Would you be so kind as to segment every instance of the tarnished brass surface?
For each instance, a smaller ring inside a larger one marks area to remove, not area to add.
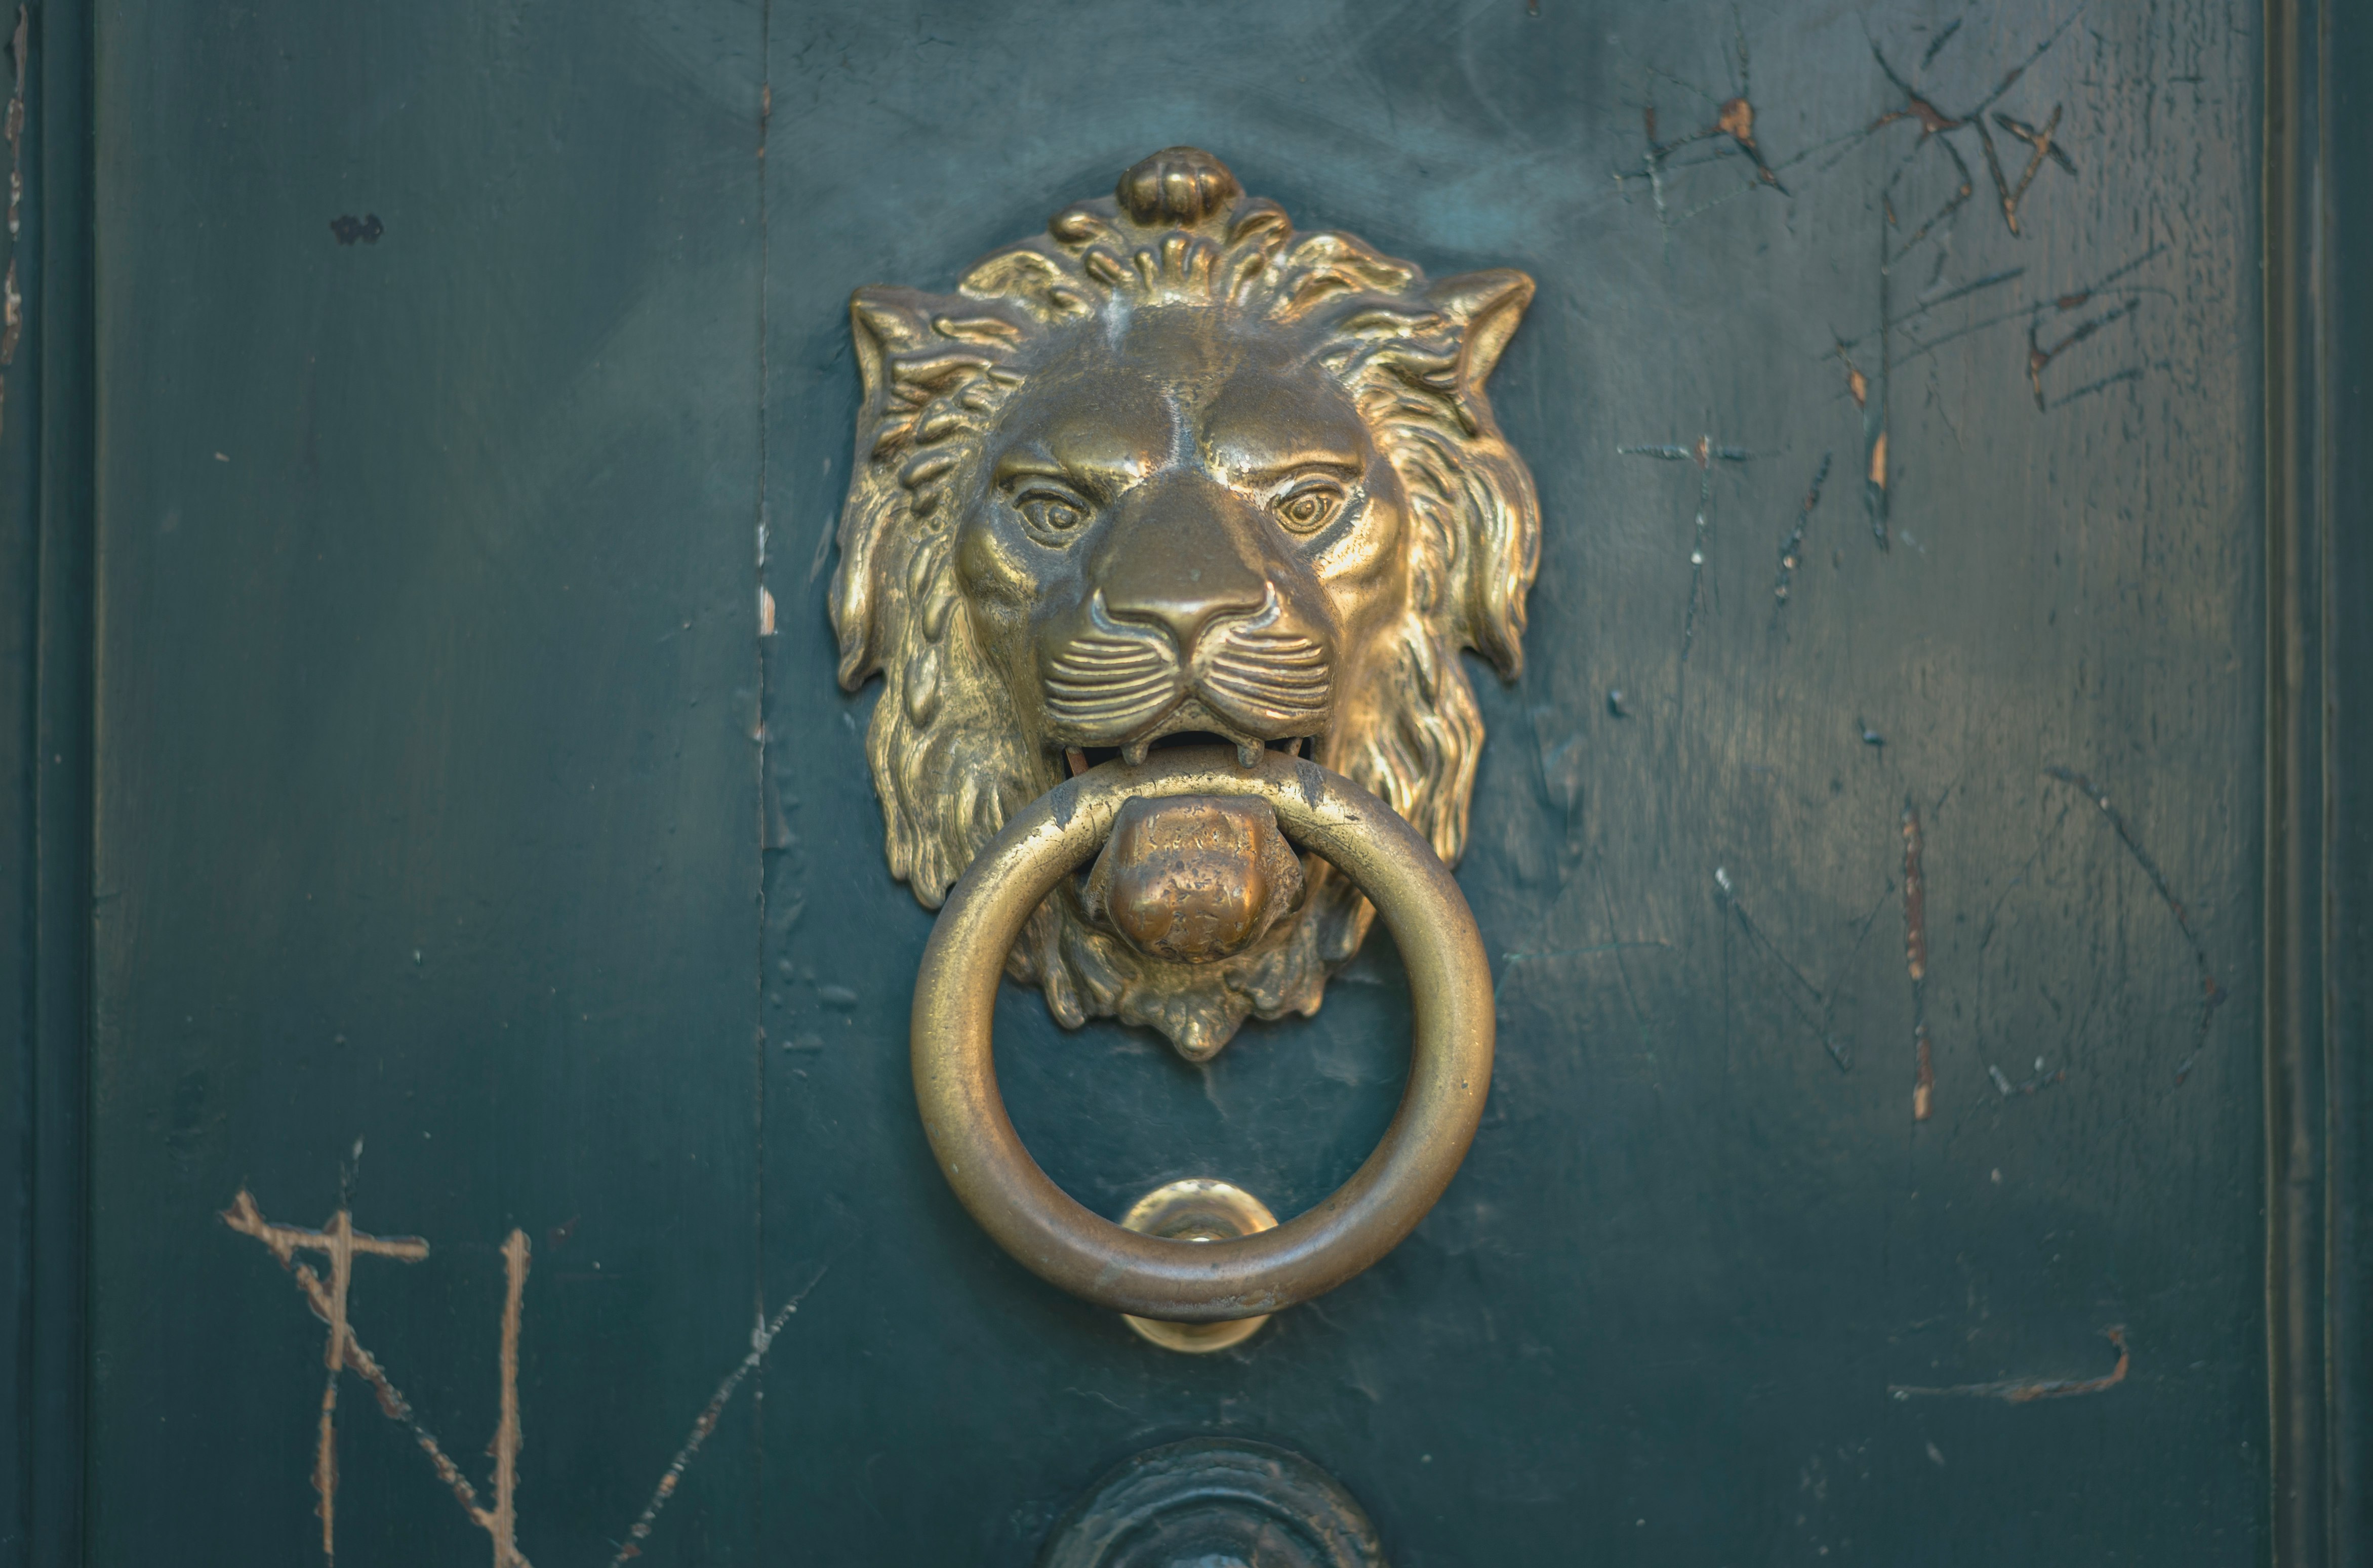
[[[1182,748],[1155,752],[1140,764],[1114,761],[1062,784],[1016,814],[952,889],[923,956],[912,1013],[912,1065],[924,1127],[941,1167],[964,1205],[1007,1251],[1043,1278],[1090,1301],[1127,1314],[1179,1322],[1217,1322],[1275,1311],[1330,1290],[1378,1260],[1416,1225],[1448,1184],[1471,1141],[1489,1090],[1494,1028],[1490,971],[1472,915],[1440,857],[1397,812],[1353,783],[1304,760],[1263,751],[1248,768],[1227,748]],[[1374,1153],[1334,1195],[1275,1228],[1238,1239],[1195,1243],[1138,1234],[1093,1214],[1053,1185],[1023,1148],[1002,1105],[992,1060],[991,1023],[1002,958],[1048,892],[1096,851],[1128,800],[1186,796],[1266,802],[1291,840],[1334,867],[1375,903],[1399,950],[1411,985],[1412,1060],[1402,1102]]]
[[[1186,1179],[1168,1183],[1141,1197],[1119,1221],[1128,1231],[1201,1245],[1275,1228],[1275,1216],[1257,1198],[1231,1183],[1210,1179]],[[1268,1319],[1268,1314],[1221,1322],[1182,1323],[1122,1314],[1124,1320],[1140,1336],[1159,1347],[1186,1353],[1209,1353],[1233,1347],[1251,1337]]]
[[[1135,761],[1166,742],[1224,741],[1249,763],[1268,749],[1306,755],[1383,798],[1453,865],[1461,854],[1483,724],[1461,657],[1472,649],[1514,677],[1539,539],[1537,507],[1527,469],[1498,431],[1484,386],[1534,292],[1522,273],[1490,270],[1437,281],[1341,232],[1298,233],[1276,203],[1249,197],[1210,153],[1172,147],[1125,172],[1113,197],[1066,207],[1042,234],[987,256],[945,296],[891,286],[859,289],[850,308],[863,396],[831,600],[846,687],[883,677],[867,740],[893,871],[933,907],[1016,810],[1112,753]],[[1245,1016],[1315,1012],[1328,974],[1358,950],[1373,911],[1342,875],[1306,864],[1297,903],[1252,823],[1240,834],[1205,802],[1154,807],[1108,852],[1093,902],[1067,882],[1015,930],[999,960],[1068,1026],[1099,1015],[1157,1027],[1191,1060],[1221,1050]],[[1234,843],[1202,854],[1190,877],[1153,863],[1186,836]]]
[[[1274,813],[1261,801],[1189,796],[1166,800],[1133,800],[1125,805],[1081,893],[1089,915],[1105,921],[1137,950],[1151,957],[1187,963],[1207,962],[1236,953],[1262,935],[1300,900],[1305,888],[1301,865],[1277,827]]]

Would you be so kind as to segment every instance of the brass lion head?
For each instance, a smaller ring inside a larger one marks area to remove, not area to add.
[[[1483,729],[1460,655],[1471,648],[1513,679],[1537,553],[1538,511],[1528,470],[1496,426],[1484,385],[1534,291],[1524,273],[1495,270],[1436,281],[1340,232],[1297,234],[1278,204],[1250,197],[1210,154],[1173,147],[1125,172],[1114,198],[1068,207],[1038,236],[988,255],[946,296],[885,286],[859,289],[850,308],[863,396],[831,601],[845,688],[884,676],[867,741],[893,869],[932,909],[1011,813],[1087,765],[1190,738],[1303,752],[1366,786],[1425,834],[1447,864],[1459,858]],[[1324,862],[1297,860],[1268,818],[1189,800],[1120,822],[1091,877],[1062,885],[1035,913],[1008,963],[1067,1027],[1098,1015],[1158,1028],[1191,1060],[1213,1055],[1247,1016],[1315,1012],[1328,974],[1358,951],[1373,913],[1359,891]]]

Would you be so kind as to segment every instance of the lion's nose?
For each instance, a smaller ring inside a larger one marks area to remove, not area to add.
[[[1268,601],[1271,583],[1258,541],[1262,518],[1231,491],[1200,476],[1178,475],[1154,480],[1126,502],[1104,539],[1092,570],[1108,613],[1117,619],[1156,623],[1168,630],[1182,651],[1190,651],[1212,621],[1257,612]]]

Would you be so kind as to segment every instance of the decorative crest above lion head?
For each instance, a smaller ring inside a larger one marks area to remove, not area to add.
[[[1534,292],[1524,273],[1495,270],[1432,282],[1340,232],[1297,234],[1278,204],[1249,197],[1209,153],[1172,147],[1124,173],[1114,198],[1068,207],[1039,236],[988,255],[947,296],[887,286],[859,289],[850,307],[864,399],[831,599],[845,688],[884,676],[867,740],[894,871],[932,909],[1011,812],[1089,765],[1186,738],[1307,752],[1385,799],[1455,864],[1462,849],[1482,726],[1459,654],[1472,648],[1513,679],[1537,556],[1538,512],[1528,470],[1496,426],[1484,385]],[[1193,1061],[1216,1053],[1245,1016],[1315,1012],[1328,974],[1358,950],[1373,912],[1355,888],[1323,862],[1302,863],[1266,823],[1203,800],[1123,817],[1092,877],[1065,884],[1036,912],[1008,963],[1068,1027],[1096,1015],[1157,1026]],[[1149,902],[1187,842],[1241,847],[1229,885]]]

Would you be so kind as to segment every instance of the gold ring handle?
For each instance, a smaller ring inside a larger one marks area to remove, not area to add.
[[[947,899],[921,960],[912,1016],[912,1064],[924,1127],[940,1165],[965,1209],[1012,1257],[1050,1283],[1101,1307],[1140,1317],[1180,1322],[1217,1322],[1274,1312],[1331,1290],[1378,1260],[1414,1227],[1450,1183],[1475,1133],[1489,1089],[1494,1036],[1492,988],[1484,947],[1462,894],[1429,843],[1379,798],[1317,764],[1272,752],[1246,769],[1229,749],[1165,749],[1135,767],[1113,761],[1066,782],[1016,815],[976,858]],[[1101,845],[1126,800],[1187,795],[1258,798],[1271,806],[1288,837],[1338,866],[1373,900],[1397,946],[1409,979],[1414,1023],[1411,1068],[1401,1104],[1374,1152],[1342,1187],[1306,1213],[1257,1235],[1199,1243],[1136,1233],[1093,1214],[1054,1185],[1024,1149],[1001,1102],[992,1062],[991,1014],[1007,953],[1043,899]]]

